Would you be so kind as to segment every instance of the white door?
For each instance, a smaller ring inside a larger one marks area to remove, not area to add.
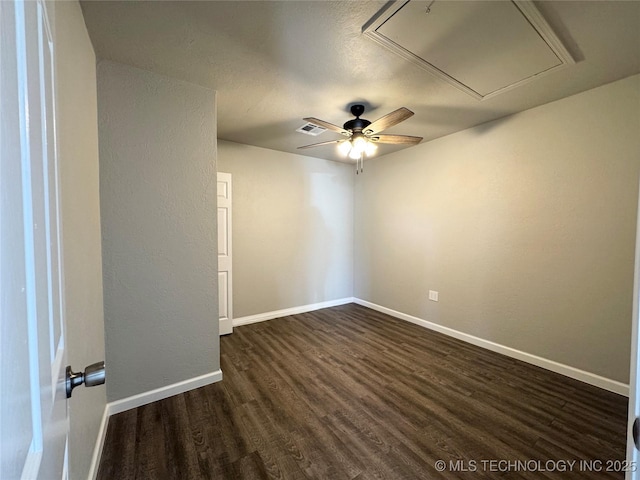
[[[640,371],[640,353],[638,348],[639,320],[640,311],[639,307],[640,295],[640,200],[639,198],[638,216],[636,238],[633,303],[631,348],[630,385],[628,415],[627,456],[626,480],[640,480],[639,463],[640,459],[639,450],[636,448],[634,440],[634,423],[640,416],[640,383],[638,380],[638,374]],[[635,433],[640,443],[640,431]]]
[[[0,478],[5,479],[66,479],[67,439],[69,424],[64,383],[65,348],[64,337],[62,264],[60,238],[57,154],[55,139],[53,44],[44,2],[25,2],[0,0],[0,306]]]
[[[217,214],[218,236],[218,278],[220,335],[228,334],[232,333],[233,329],[232,321],[233,317],[232,294],[232,183],[231,174],[218,172],[217,177]]]

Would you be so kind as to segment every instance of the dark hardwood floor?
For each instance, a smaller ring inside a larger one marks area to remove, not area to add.
[[[624,478],[617,462],[625,459],[627,398],[488,351],[357,305],[351,304],[236,328],[232,335],[221,338],[223,381],[110,417],[98,478],[102,480],[152,479],[394,479],[585,479]],[[445,462],[443,471],[438,471],[438,459]]]

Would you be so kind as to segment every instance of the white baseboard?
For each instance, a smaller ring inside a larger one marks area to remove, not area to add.
[[[437,324],[357,298],[353,298],[353,302],[366,307],[438,332],[466,342],[525,362],[613,392],[629,397],[629,385],[566,365],[496,343]]]
[[[97,475],[101,456],[107,431],[108,422],[108,418],[113,415],[182,393],[190,390],[221,381],[223,376],[222,371],[219,369],[213,372],[153,390],[112,402],[107,403],[104,410],[90,465],[88,476],[88,480],[95,480]]]
[[[160,400],[194,389],[217,382],[222,380],[222,371],[218,370],[213,372],[186,380],[170,385],[112,402],[107,404],[108,416],[113,415]]]
[[[88,480],[95,480],[97,476],[100,461],[106,435],[108,422],[108,403],[104,409],[96,441],[93,452],[88,475]]]
[[[341,299],[333,300],[312,304],[305,305],[291,308],[242,317],[233,319],[233,325],[234,327],[256,323],[286,316],[310,312],[316,310],[355,302],[353,297],[347,297]]]

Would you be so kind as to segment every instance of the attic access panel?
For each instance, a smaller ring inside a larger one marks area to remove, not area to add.
[[[363,28],[363,33],[397,54],[438,76],[454,86],[480,100],[493,96],[530,81],[538,76],[576,63],[531,1],[527,0],[505,1],[440,1],[401,0],[392,2],[389,6]]]

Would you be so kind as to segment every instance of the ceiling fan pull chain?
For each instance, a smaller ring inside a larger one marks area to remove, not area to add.
[[[356,160],[356,173],[357,175],[362,172],[362,153]]]

